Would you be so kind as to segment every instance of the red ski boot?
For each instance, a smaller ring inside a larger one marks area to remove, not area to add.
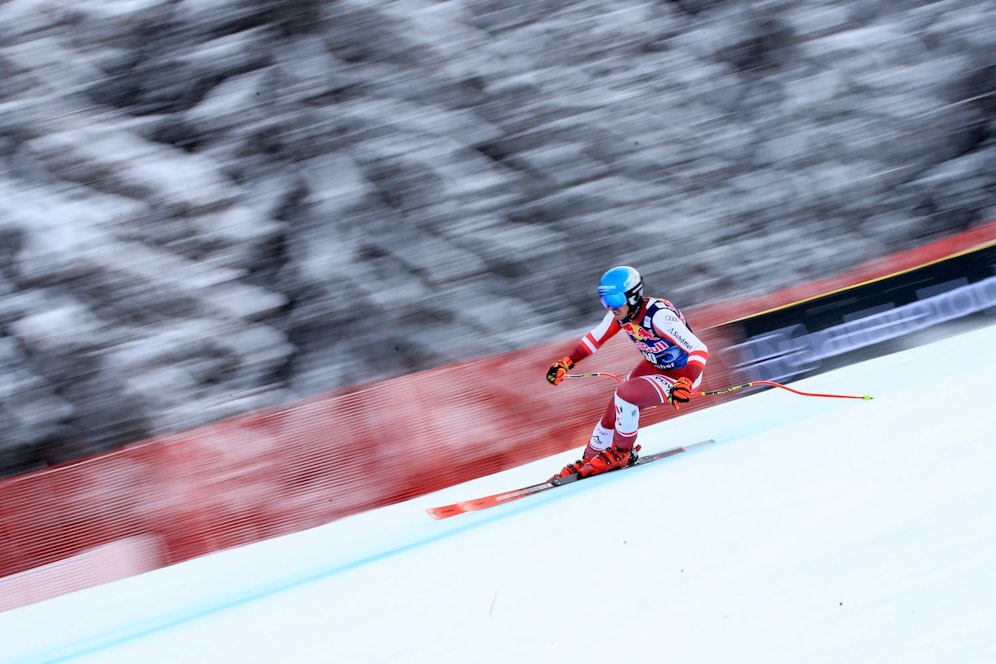
[[[613,445],[604,450],[596,456],[588,460],[583,467],[578,470],[579,477],[584,478],[599,474],[635,463],[640,446],[636,446],[632,448],[620,448]]]
[[[549,481],[554,481],[564,477],[568,477],[579,472],[582,467],[587,463],[587,459],[581,459],[571,463],[567,464],[560,472],[551,477]]]

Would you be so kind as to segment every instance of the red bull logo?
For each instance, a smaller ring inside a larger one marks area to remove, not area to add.
[[[655,338],[653,334],[647,331],[639,325],[633,322],[628,322],[621,327],[636,341],[643,341]]]

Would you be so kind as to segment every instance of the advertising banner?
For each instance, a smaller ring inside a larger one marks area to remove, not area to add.
[[[986,246],[914,268],[759,313],[730,323],[732,336],[744,339],[726,349],[726,361],[732,370],[735,383],[762,380],[783,382],[800,378],[874,355],[892,351],[912,342],[915,335],[951,322],[976,320],[984,324],[996,310],[996,244]]]

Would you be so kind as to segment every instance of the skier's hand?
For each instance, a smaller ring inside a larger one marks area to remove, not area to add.
[[[575,363],[569,356],[565,357],[552,364],[549,369],[546,376],[547,380],[553,385],[558,385],[569,371],[574,367]]]
[[[691,398],[691,390],[693,386],[692,382],[687,377],[680,377],[672,386],[670,392],[669,401],[676,410],[679,409],[680,405],[689,402]]]

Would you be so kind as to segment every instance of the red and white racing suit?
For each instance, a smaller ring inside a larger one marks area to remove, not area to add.
[[[623,449],[634,446],[638,432],[640,409],[667,403],[671,387],[680,377],[686,377],[697,387],[708,359],[708,347],[692,332],[680,310],[670,302],[662,298],[644,297],[637,313],[626,323],[619,323],[609,311],[599,324],[582,337],[569,357],[576,363],[593,354],[607,341],[622,330],[626,332],[644,358],[617,387],[603,416],[595,428],[584,457],[591,457],[612,444]]]

